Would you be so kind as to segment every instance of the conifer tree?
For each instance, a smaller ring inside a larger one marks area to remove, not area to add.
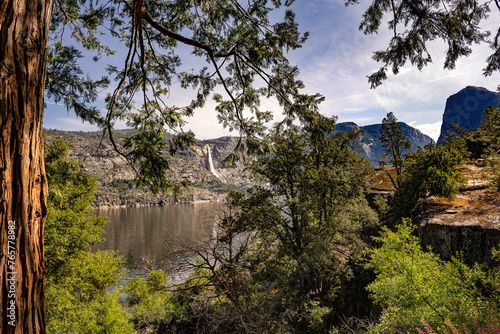
[[[402,181],[402,173],[403,165],[406,155],[411,148],[411,145],[403,133],[401,125],[398,123],[396,118],[392,112],[389,112],[382,122],[380,133],[381,133],[380,140],[386,153],[382,157],[382,159],[388,161],[396,170],[396,180],[388,173],[394,186],[397,190]],[[385,163],[381,160],[381,164]]]
[[[385,49],[374,52],[372,58],[383,65],[378,70],[367,78],[372,88],[379,86],[387,77],[387,73],[389,69],[395,74],[408,62],[420,70],[429,63],[433,61],[427,46],[432,40],[441,39],[447,46],[444,68],[450,70],[455,68],[457,60],[461,57],[470,55],[473,51],[472,46],[476,44],[486,44],[493,50],[486,60],[486,65],[483,70],[483,75],[488,76],[500,70],[500,28],[498,24],[491,29],[491,25],[484,24],[486,19],[498,17],[500,10],[500,1],[456,0],[397,0],[391,1],[373,0],[365,12],[359,28],[365,34],[377,34],[384,25],[386,17],[388,29],[392,32],[393,36]],[[359,0],[344,0],[345,5],[356,4]]]

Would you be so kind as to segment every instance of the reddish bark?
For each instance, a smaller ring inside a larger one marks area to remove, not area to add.
[[[52,0],[2,0],[0,6],[0,199],[0,333],[45,333],[44,301],[45,273],[43,234],[46,211],[47,183],[44,164],[44,140],[42,130],[42,121],[44,110],[44,97],[48,33],[52,12]],[[15,281],[15,296],[11,295],[13,287],[10,283]],[[15,306],[13,313],[9,309],[14,300]],[[15,314],[14,327],[10,315]]]

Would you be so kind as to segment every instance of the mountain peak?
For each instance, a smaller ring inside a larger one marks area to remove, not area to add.
[[[337,130],[340,131],[347,132],[356,128],[361,129],[363,133],[359,141],[363,150],[362,155],[368,158],[368,159],[373,165],[377,165],[381,155],[385,153],[381,142],[378,138],[381,136],[380,131],[382,125],[381,123],[363,126],[358,126],[352,122],[337,123]],[[404,134],[410,142],[413,150],[417,149],[420,146],[424,146],[427,144],[435,142],[431,138],[420,131],[403,122],[399,122],[402,128]]]

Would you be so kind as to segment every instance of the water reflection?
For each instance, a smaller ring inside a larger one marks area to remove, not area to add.
[[[118,208],[98,210],[97,214],[108,216],[110,221],[105,228],[106,234],[102,236],[107,239],[95,247],[99,250],[117,250],[125,259],[125,264],[132,276],[145,274],[144,268],[150,264],[155,268],[165,268],[183,260],[183,249],[195,246],[202,236],[211,233],[210,218],[212,211],[217,207],[218,203],[198,203],[192,204],[174,205],[159,207]],[[184,252],[185,256],[191,256]]]

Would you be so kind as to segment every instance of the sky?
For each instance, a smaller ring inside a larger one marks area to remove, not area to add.
[[[392,33],[384,29],[379,34],[365,36],[358,29],[363,13],[369,2],[361,0],[359,5],[344,7],[342,0],[315,0],[303,1],[297,0],[292,7],[301,32],[308,31],[310,35],[303,48],[288,53],[289,62],[298,65],[301,72],[299,78],[306,84],[305,92],[313,94],[318,92],[324,96],[325,100],[320,106],[320,112],[328,116],[337,115],[339,123],[350,121],[360,125],[380,123],[388,112],[393,112],[397,119],[417,128],[435,140],[439,135],[446,99],[467,86],[476,86],[495,91],[500,83],[500,72],[486,78],[481,74],[491,50],[486,45],[474,46],[472,55],[459,60],[454,70],[443,70],[446,45],[441,41],[434,41],[428,46],[433,62],[421,71],[409,65],[402,68],[397,76],[389,73],[387,81],[375,89],[371,89],[366,77],[381,67],[371,57],[374,51],[385,49]],[[197,110],[184,129],[192,129],[198,139],[206,139],[238,134],[223,128],[217,121],[214,102],[210,100],[203,109]],[[83,123],[65,109],[63,105],[46,99],[47,106],[44,119],[44,127],[54,129],[92,131],[97,129],[91,125]],[[191,92],[173,87],[169,97],[170,103],[179,106],[187,105],[193,96]],[[93,76],[105,75],[104,68],[90,62],[84,62],[83,69],[88,69]],[[273,111],[279,120],[281,110],[274,100],[265,100],[260,107]],[[187,67],[199,61],[188,55],[190,49],[179,50]],[[490,20],[485,21],[485,28],[496,29],[493,23],[498,18],[499,12],[492,12]],[[97,106],[102,106],[106,91],[101,93]],[[109,61],[120,64],[120,55],[119,51],[117,56]]]

